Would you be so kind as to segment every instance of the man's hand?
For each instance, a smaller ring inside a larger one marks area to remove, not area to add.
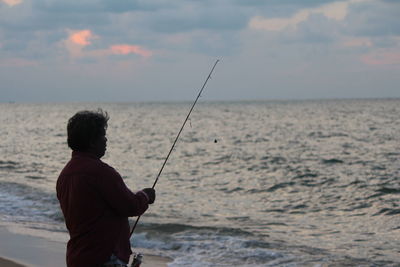
[[[153,188],[144,188],[146,189],[141,190],[145,192],[149,199],[148,205],[149,204],[153,204],[155,200],[156,196],[155,191]]]

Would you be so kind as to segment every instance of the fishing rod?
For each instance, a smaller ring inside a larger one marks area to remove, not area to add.
[[[179,138],[182,131],[183,131],[184,127],[188,120],[194,108],[204,89],[214,70],[217,64],[220,60],[218,58],[214,64],[202,87],[197,96],[190,109],[174,141],[172,146],[167,155],[159,172],[156,178],[152,187],[154,189],[165,166],[177,142]],[[138,216],[138,217],[130,233],[131,237],[139,221],[141,216]]]

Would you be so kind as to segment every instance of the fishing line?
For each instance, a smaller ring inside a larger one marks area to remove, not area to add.
[[[192,112],[206,85],[209,79],[210,79],[215,67],[220,60],[218,58],[214,64],[212,68],[196,98],[191,107],[189,112],[186,117],[174,141],[172,146],[167,155],[159,172],[152,187],[154,189],[165,166],[174,148],[185,125],[189,119],[190,116]],[[138,217],[130,233],[131,237],[139,221],[141,216],[138,216]]]

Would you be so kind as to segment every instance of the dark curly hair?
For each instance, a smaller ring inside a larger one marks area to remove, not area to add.
[[[107,123],[109,119],[108,113],[100,109],[96,111],[88,111],[86,110],[77,112],[74,116],[69,119],[67,127],[67,131],[68,137],[67,141],[70,148],[75,151],[83,151],[89,148],[91,141],[95,140],[98,137],[104,135],[107,128]]]

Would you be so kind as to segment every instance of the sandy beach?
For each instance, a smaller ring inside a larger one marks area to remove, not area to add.
[[[19,267],[24,266],[24,265],[16,263],[16,262],[6,259],[2,258],[0,258],[0,266],[5,267]]]
[[[20,234],[11,232],[5,227],[0,227],[0,239],[2,240],[0,243],[0,266],[3,267],[61,267],[66,266],[65,261],[65,250],[66,244],[60,242],[50,241],[43,238]],[[158,256],[152,255],[150,253],[146,252],[141,266],[148,267],[166,267],[170,259]]]

